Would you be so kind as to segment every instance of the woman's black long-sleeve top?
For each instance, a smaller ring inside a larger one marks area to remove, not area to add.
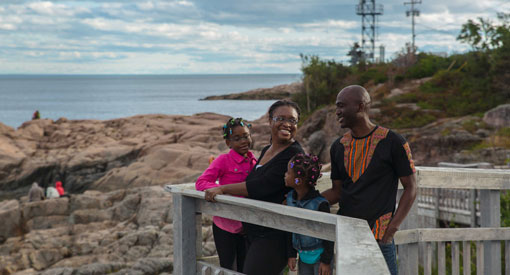
[[[246,179],[246,185],[249,198],[269,202],[280,204],[284,201],[286,195],[291,189],[285,186],[285,179],[284,179],[288,163],[293,156],[299,153],[305,153],[299,143],[296,141],[262,166],[258,167],[260,161],[270,146],[271,145],[266,146],[262,151],[257,163]],[[243,223],[244,228],[249,238],[264,237],[274,237],[278,238],[285,234],[283,231],[247,223]]]

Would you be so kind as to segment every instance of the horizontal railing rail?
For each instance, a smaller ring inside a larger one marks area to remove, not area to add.
[[[510,190],[510,169],[489,169],[467,168],[432,167],[416,166],[417,186],[423,188],[456,189],[468,189],[491,190]],[[324,184],[329,187],[331,186],[330,173],[326,171],[319,180],[319,184]]]
[[[416,167],[416,171],[418,187],[428,188],[467,189],[496,190],[510,189],[510,170],[500,169],[488,169],[466,168],[427,167]]]
[[[398,245],[427,242],[469,241],[510,241],[510,228],[502,227],[497,227],[495,228],[431,228],[411,229],[398,231],[395,237],[395,244]]]

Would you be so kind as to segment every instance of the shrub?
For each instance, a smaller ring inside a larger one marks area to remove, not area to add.
[[[372,80],[373,80],[374,84],[385,83],[388,79],[388,78],[386,74],[386,66],[379,66],[368,69],[367,71],[361,73],[358,80],[360,85],[363,85]]]
[[[433,76],[436,72],[442,69],[447,69],[451,62],[450,58],[435,55],[426,53],[419,53],[417,57],[418,58],[417,63],[410,67],[406,73],[405,72],[405,77],[409,79],[416,79]]]

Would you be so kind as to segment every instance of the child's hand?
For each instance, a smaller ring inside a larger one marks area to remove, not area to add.
[[[217,195],[221,195],[223,194],[223,190],[221,189],[221,185],[220,187],[217,187],[205,190],[205,200],[211,202],[216,202],[215,197]]]
[[[289,258],[288,261],[288,266],[291,271],[296,271],[296,258]]]
[[[319,271],[318,275],[330,275],[331,273],[331,268],[329,264],[325,264],[321,262],[320,261]]]

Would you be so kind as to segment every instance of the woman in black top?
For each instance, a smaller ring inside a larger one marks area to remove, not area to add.
[[[269,109],[269,121],[271,128],[271,144],[264,148],[255,167],[243,183],[226,185],[206,190],[205,198],[209,201],[214,201],[214,197],[219,194],[239,195],[253,199],[281,204],[290,189],[285,186],[284,177],[289,160],[297,153],[303,153],[302,147],[294,138],[296,133],[300,110],[297,104],[291,101],[282,100],[274,103]],[[287,264],[287,258],[286,243],[287,233],[279,230],[246,223],[243,223],[250,244],[246,256],[243,273],[250,275],[266,275],[279,274]]]

